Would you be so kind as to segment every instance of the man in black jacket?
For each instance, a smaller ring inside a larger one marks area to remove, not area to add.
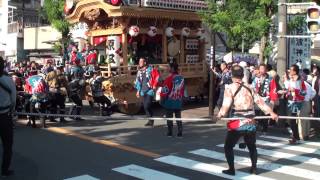
[[[15,109],[16,99],[16,88],[14,83],[12,79],[4,73],[4,67],[5,63],[2,57],[0,57],[0,103],[1,101],[0,108],[0,136],[2,141],[3,151],[2,161],[1,174],[4,178],[5,177],[13,175],[13,171],[9,169],[11,161],[12,156],[13,136],[13,128],[12,113],[13,113]]]

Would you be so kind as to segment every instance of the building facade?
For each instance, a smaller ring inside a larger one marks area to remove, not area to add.
[[[27,54],[24,48],[24,28],[37,27],[47,23],[41,19],[38,11],[41,7],[41,0],[0,0],[0,9],[1,7],[0,16],[0,36],[1,34],[0,43],[0,54],[10,61],[15,62],[20,61],[27,58]]]

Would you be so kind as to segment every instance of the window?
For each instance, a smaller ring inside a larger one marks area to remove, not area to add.
[[[8,23],[10,24],[16,22],[18,19],[17,9],[14,7],[8,7]]]

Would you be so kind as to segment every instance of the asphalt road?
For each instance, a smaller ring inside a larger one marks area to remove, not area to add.
[[[309,142],[295,146],[289,145],[286,140],[287,134],[278,129],[271,129],[267,137],[258,137],[259,157],[258,176],[253,176],[248,174],[250,163],[247,152],[236,150],[235,155],[240,156],[236,160],[237,173],[235,177],[226,176],[221,174],[221,170],[227,167],[223,152],[223,146],[226,130],[224,124],[214,124],[210,122],[202,122],[184,123],[184,138],[170,138],[165,136],[166,132],[165,122],[157,121],[154,128],[144,127],[145,121],[98,120],[88,119],[82,122],[71,122],[64,125],[52,123],[48,129],[34,129],[24,126],[25,120],[20,120],[15,132],[14,156],[12,166],[16,173],[13,177],[5,179],[24,180],[62,180],[66,179],[77,180],[86,180],[95,179],[108,180],[137,179],[158,179],[165,180],[194,179],[286,179],[294,180],[299,179],[318,179],[320,162],[320,143],[313,139]],[[189,106],[183,114],[184,117],[207,117],[207,108],[200,104]],[[162,109],[156,108],[159,115]],[[112,116],[121,116],[119,113]]]

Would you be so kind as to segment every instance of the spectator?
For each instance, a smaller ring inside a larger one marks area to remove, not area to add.
[[[301,78],[299,74],[299,67],[296,65],[292,65],[290,68],[289,75],[289,79],[284,82],[285,88],[285,90],[279,91],[279,93],[284,94],[285,94],[288,100],[288,104],[287,108],[288,108],[287,112],[289,116],[299,116],[301,108],[305,98],[306,92],[306,86],[304,82]],[[291,126],[292,135],[291,139],[289,139],[290,144],[296,144],[300,139],[298,129],[297,121],[295,120],[289,120],[290,128]]]
[[[16,99],[16,88],[14,83],[12,79],[4,74],[4,68],[5,63],[2,57],[0,57],[0,99],[1,103],[0,108],[0,135],[2,140],[3,154],[2,164],[1,171],[1,175],[4,177],[13,175],[13,171],[9,169],[10,167],[12,155],[13,137],[13,126],[12,111],[13,113],[15,109]]]

